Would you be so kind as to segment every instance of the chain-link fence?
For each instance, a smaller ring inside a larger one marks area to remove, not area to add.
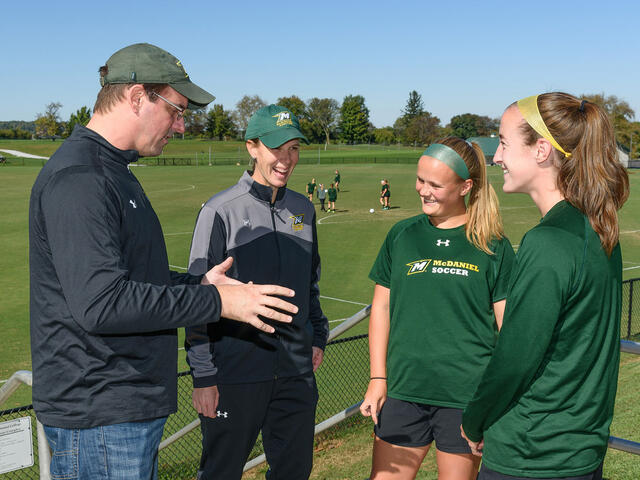
[[[319,401],[316,414],[316,425],[361,400],[368,384],[369,370],[368,344],[367,335],[361,335],[328,342],[322,366],[315,374],[319,391]],[[200,459],[201,445],[201,434],[199,427],[159,452],[159,479],[194,479]],[[176,432],[186,425],[197,419],[197,414],[191,406],[191,397],[192,385],[190,376],[185,373],[179,374],[178,383],[179,399],[178,412],[170,416],[165,427],[165,438]],[[260,437],[248,459],[254,458],[264,452]]]
[[[640,341],[640,278],[623,281],[622,290],[622,303],[621,326],[621,338],[629,340]]]
[[[323,364],[316,374],[317,383],[320,394],[316,417],[317,424],[361,400],[367,387],[369,374],[367,334],[333,341],[327,345]],[[201,433],[198,427],[161,451],[159,458],[160,478],[168,480],[185,479],[195,479],[201,453]],[[640,278],[623,281],[623,296],[621,322],[621,338],[640,341]],[[188,372],[183,372],[178,375],[178,411],[169,417],[165,429],[164,438],[168,437],[198,418],[191,404],[192,383]],[[35,416],[31,405],[0,412],[0,422],[27,416],[32,417],[33,446],[35,459],[33,467],[5,474],[2,478],[20,480],[39,479],[38,457]],[[254,458],[262,453],[262,446],[260,438],[249,458]],[[341,427],[334,427],[321,435],[325,438],[338,431]],[[348,421],[352,424],[363,420],[357,415]]]

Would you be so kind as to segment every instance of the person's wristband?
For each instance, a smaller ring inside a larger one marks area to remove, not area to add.
[[[387,377],[370,377],[370,380],[379,379],[383,380],[387,380]]]

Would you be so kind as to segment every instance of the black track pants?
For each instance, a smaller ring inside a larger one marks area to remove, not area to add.
[[[248,384],[218,385],[220,395],[217,419],[200,416],[203,439],[203,449],[198,480],[241,480],[243,468],[260,431],[262,431],[263,444],[269,467],[266,478],[270,480],[307,480],[311,472],[313,449],[313,434],[318,393],[313,372],[301,376],[282,378],[271,381]]]

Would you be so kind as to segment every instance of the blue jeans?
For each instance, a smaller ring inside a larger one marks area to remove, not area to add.
[[[157,480],[158,448],[162,435],[166,417],[149,421],[132,422],[82,429],[69,429],[44,426],[45,433],[52,452],[51,466],[50,467],[52,480]]]

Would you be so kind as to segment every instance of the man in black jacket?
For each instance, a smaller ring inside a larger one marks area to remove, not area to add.
[[[268,285],[246,285],[225,276],[231,259],[199,276],[170,272],[161,226],[148,198],[128,166],[140,156],[158,155],[174,132],[184,132],[184,109],[203,107],[215,98],[191,82],[180,62],[166,51],[149,44],[135,44],[118,51],[100,68],[101,86],[93,116],[86,128],[79,125],[43,168],[32,189],[29,214],[31,301],[31,344],[33,371],[33,404],[53,452],[51,466],[53,478],[124,478],[138,480],[156,478],[158,447],[166,417],[177,409],[177,328],[218,321],[221,316],[250,324],[266,332],[274,332],[273,327],[262,322],[257,316],[288,322],[291,317],[273,309],[296,313],[297,307],[272,295],[294,296],[292,289]]]

